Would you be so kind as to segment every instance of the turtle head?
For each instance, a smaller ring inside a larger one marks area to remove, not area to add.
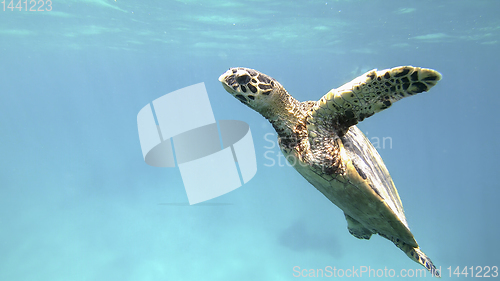
[[[276,102],[281,101],[281,95],[285,92],[283,87],[274,79],[253,69],[238,67],[236,68],[231,68],[219,77],[219,80],[227,91],[243,103],[267,117],[271,117],[269,115],[271,107],[276,108]]]
[[[220,76],[219,80],[228,92],[243,103],[256,111],[269,120],[281,138],[291,138],[300,119],[304,119],[304,116],[300,114],[301,110],[301,103],[288,94],[282,85],[277,81],[269,76],[255,70],[247,68],[238,67],[230,69]]]

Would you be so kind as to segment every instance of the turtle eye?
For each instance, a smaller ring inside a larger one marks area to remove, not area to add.
[[[243,85],[248,83],[250,80],[251,79],[250,76],[245,74],[245,75],[238,76],[237,75],[236,80],[238,83]]]

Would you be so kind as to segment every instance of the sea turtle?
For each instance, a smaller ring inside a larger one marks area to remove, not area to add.
[[[242,67],[231,68],[219,77],[225,89],[236,98],[268,119],[278,134],[278,140],[282,153],[301,175],[344,212],[349,232],[358,239],[370,239],[372,234],[378,234],[390,240],[413,260],[424,266],[435,276],[440,276],[431,260],[420,249],[408,226],[400,197],[383,161],[371,143],[355,125],[366,118],[389,107],[395,102],[403,98],[427,91],[441,79],[441,74],[434,70],[410,66],[402,66],[379,71],[372,70],[336,89],[332,89],[318,101],[310,101],[300,102],[293,98],[278,81],[256,70]]]

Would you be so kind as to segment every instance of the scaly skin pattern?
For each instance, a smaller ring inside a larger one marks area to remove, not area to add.
[[[366,118],[389,107],[395,102],[403,98],[427,91],[441,79],[441,75],[434,70],[409,66],[405,66],[379,71],[373,70],[336,89],[332,89],[318,101],[299,102],[290,95],[278,81],[253,69],[239,67],[230,69],[218,78],[226,90],[236,98],[268,119],[278,134],[278,142],[285,157],[303,177],[344,212],[350,233],[360,239],[369,239],[372,234],[378,234],[390,240],[413,260],[424,266],[435,276],[440,276],[431,260],[421,251],[408,226],[400,197],[383,161],[371,143],[355,125]]]

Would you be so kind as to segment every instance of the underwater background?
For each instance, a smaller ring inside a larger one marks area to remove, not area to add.
[[[476,267],[490,267],[489,276],[495,276],[493,266],[500,266],[498,235],[500,206],[499,201],[499,87],[500,1],[488,0],[462,1],[369,1],[365,0],[327,1],[125,1],[121,0],[39,1],[35,7],[51,11],[26,11],[24,4],[10,10],[8,0],[0,4],[0,41],[0,280],[12,281],[45,280],[281,280],[310,279],[323,269],[392,269],[397,273],[423,268],[387,240],[375,234],[368,242],[349,235],[343,213],[285,162],[274,141],[277,136],[267,121],[227,93],[217,78],[231,66],[251,67],[276,78],[297,100],[314,100],[369,70],[409,65],[437,69],[444,77],[432,90],[404,100],[358,124],[383,157],[402,199],[408,223],[423,251],[430,257],[446,279],[470,280],[470,276],[452,274],[457,268]],[[144,163],[137,131],[137,114],[141,108],[162,95],[204,81],[216,120],[243,120],[250,125],[257,155],[257,175],[244,186],[213,200],[190,206],[178,168],[155,168]],[[374,279],[366,273],[356,279]]]

